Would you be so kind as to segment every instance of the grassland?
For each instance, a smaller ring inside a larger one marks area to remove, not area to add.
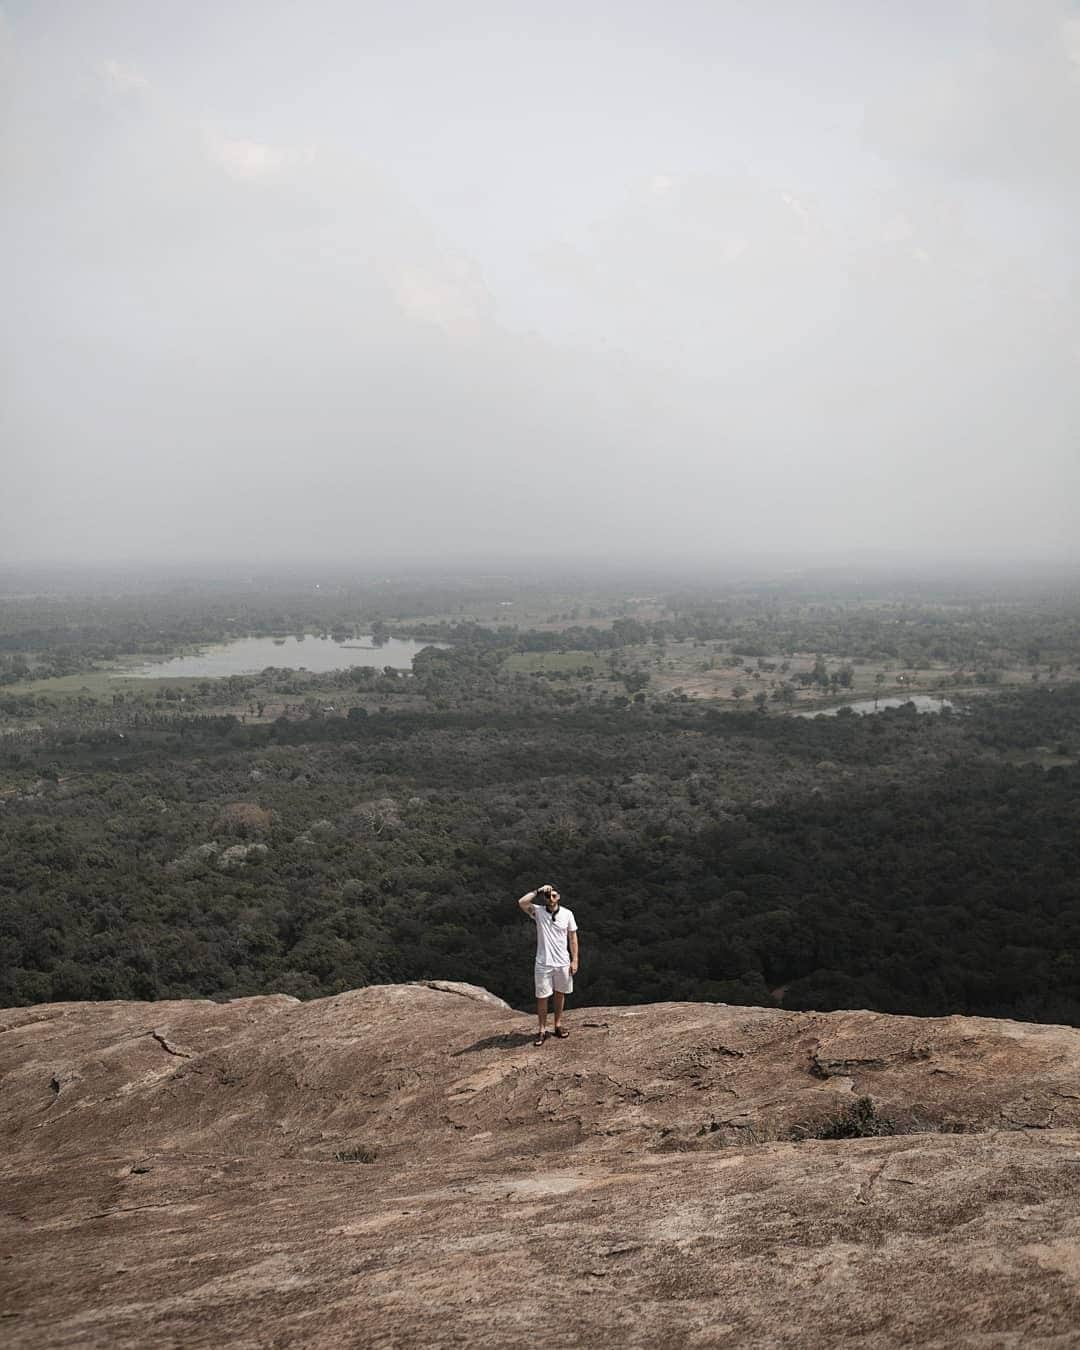
[[[573,675],[584,672],[583,678],[595,679],[611,672],[606,658],[596,653],[570,650],[565,652],[513,653],[507,659],[506,666],[507,672],[533,674],[543,672],[555,672]]]
[[[892,663],[848,658],[845,653],[824,653],[828,670],[849,669],[851,685],[837,689],[798,686],[798,677],[813,671],[818,653],[779,654],[741,662],[720,642],[686,642],[623,648],[614,661],[608,655],[572,650],[550,653],[515,653],[508,659],[507,670],[525,673],[557,672],[582,683],[638,671],[649,675],[648,695],[677,695],[753,708],[755,695],[765,692],[769,711],[800,711],[866,699],[891,699],[916,694],[962,697],[987,693],[987,687],[974,680],[957,682],[955,669],[942,662],[913,671]],[[1043,680],[1061,683],[1078,677],[1075,671],[1061,670],[1051,674],[1048,666],[1009,667],[1000,671],[997,687],[1028,687]],[[783,684],[793,689],[790,701],[782,702],[774,696]]]

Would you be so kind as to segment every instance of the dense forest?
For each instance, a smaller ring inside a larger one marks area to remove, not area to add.
[[[531,929],[513,903],[524,890],[552,880],[579,916],[583,958],[576,1000],[589,1004],[705,999],[823,1010],[855,1006],[921,1014],[960,1012],[1080,1023],[1080,685],[1048,680],[974,697],[952,711],[923,715],[910,705],[869,716],[796,717],[762,700],[754,711],[632,685],[618,664],[589,665],[597,650],[642,649],[676,640],[678,624],[712,624],[697,642],[724,630],[732,660],[755,656],[745,630],[756,614],[768,655],[815,648],[849,661],[911,628],[928,660],[999,659],[1024,642],[1047,662],[1076,661],[1074,612],[1009,607],[1003,618],[962,609],[944,624],[908,620],[887,606],[777,607],[762,599],[664,605],[660,618],[634,618],[598,603],[590,625],[568,610],[560,625],[522,629],[481,623],[442,596],[421,596],[448,647],[424,651],[411,674],[366,669],[315,678],[284,671],[169,698],[164,682],[144,699],[49,700],[27,688],[15,694],[0,748],[0,1003],[287,992],[306,998],[368,983],[438,977],[478,982],[521,1007],[530,999]],[[514,669],[515,654],[543,649],[555,632],[569,671]],[[260,701],[295,686],[306,689],[305,703],[275,717]],[[71,640],[72,661],[97,651],[112,621],[103,611],[98,632]]]

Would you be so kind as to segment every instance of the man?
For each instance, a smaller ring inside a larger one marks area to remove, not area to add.
[[[578,970],[579,951],[577,925],[572,911],[561,906],[559,893],[550,885],[545,885],[519,898],[518,905],[537,925],[537,944],[534,974],[538,1021],[538,1032],[534,1045],[541,1048],[547,1038],[548,999],[554,991],[554,1036],[565,1039],[570,1033],[560,1024],[566,995],[573,991],[573,976]]]

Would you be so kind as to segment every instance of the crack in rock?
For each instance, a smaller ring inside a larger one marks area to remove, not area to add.
[[[157,1029],[153,1029],[149,1034],[166,1052],[172,1055],[183,1058],[193,1058],[193,1052],[181,1049],[174,1045],[163,1032]]]

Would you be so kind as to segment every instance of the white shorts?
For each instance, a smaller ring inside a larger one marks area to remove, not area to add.
[[[537,998],[547,998],[555,991],[565,994],[571,993],[573,989],[573,981],[569,967],[553,967],[537,964],[534,967],[535,992]]]

